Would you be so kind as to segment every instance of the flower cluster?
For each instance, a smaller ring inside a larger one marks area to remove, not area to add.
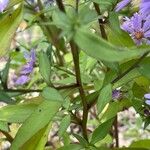
[[[18,85],[22,85],[28,82],[30,79],[29,75],[31,74],[34,68],[35,63],[36,59],[36,57],[35,50],[32,49],[30,53],[25,53],[25,55],[24,56],[27,62],[22,68],[20,72],[20,76],[16,79],[15,83]]]
[[[148,0],[142,0],[140,5],[140,9],[138,13],[136,12],[131,18],[125,17],[125,21],[122,25],[121,27],[124,31],[128,32],[134,41],[137,45],[141,45],[143,43],[150,44],[150,1]],[[122,1],[118,3],[116,7],[116,11],[119,11],[129,4],[132,1],[130,0],[122,0]]]

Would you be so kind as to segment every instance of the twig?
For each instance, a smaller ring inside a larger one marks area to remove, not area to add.
[[[4,131],[0,130],[0,132],[2,132],[10,143],[14,142],[13,141],[13,137],[8,133]]]

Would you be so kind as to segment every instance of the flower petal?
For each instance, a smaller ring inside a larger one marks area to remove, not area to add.
[[[150,93],[147,94],[146,95],[145,93],[144,98],[149,99],[150,99]]]

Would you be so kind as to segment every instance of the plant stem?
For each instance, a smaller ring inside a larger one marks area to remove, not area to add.
[[[83,106],[83,113],[82,124],[83,136],[88,142],[87,130],[87,126],[86,128],[88,116],[88,109],[87,105],[86,98],[82,83],[81,78],[80,68],[79,63],[79,51],[77,46],[71,39],[70,44],[73,57],[74,64],[75,66],[76,80],[79,90],[79,91],[81,98]],[[59,8],[62,12],[66,13],[65,8],[63,4],[62,0],[56,0],[57,4]]]
[[[14,92],[26,93],[39,92],[39,93],[42,92],[42,89],[35,89],[37,90],[31,89],[6,89],[4,90],[0,90],[0,91],[5,92],[9,92],[16,93]],[[69,85],[56,87],[51,87],[56,89],[59,90],[73,88],[78,88],[78,85],[77,84],[73,84]]]
[[[83,87],[81,79],[81,76],[79,64],[79,52],[78,48],[74,42],[72,41],[71,40],[70,44],[73,57],[74,64],[75,66],[76,80],[77,84],[79,87],[79,91],[81,98],[83,106],[83,111],[82,126],[83,134],[84,138],[88,141],[87,130],[87,126],[86,128],[88,116],[88,108],[86,98]]]
[[[2,132],[10,143],[14,142],[13,141],[13,137],[8,133],[4,131],[0,130],[0,132]]]
[[[115,139],[116,143],[115,141],[116,144],[115,147],[118,148],[119,146],[119,140],[118,127],[118,116],[116,114],[116,117],[114,121],[114,125],[113,123],[114,127]]]
[[[101,33],[102,38],[106,40],[107,40],[107,37],[105,29],[103,24],[101,23],[103,22],[102,19],[99,18],[98,20]],[[99,16],[101,15],[100,9],[98,4],[94,2],[95,3],[93,3],[96,11]]]
[[[61,11],[65,13],[65,11],[66,13],[65,8],[63,4],[62,0],[56,0],[57,5]]]
[[[79,4],[79,0],[76,0],[76,11],[78,14]]]

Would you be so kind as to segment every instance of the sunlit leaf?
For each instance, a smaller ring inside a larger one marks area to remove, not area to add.
[[[1,39],[0,40],[1,49],[0,50],[0,56],[2,56],[6,54],[8,49],[9,49],[11,42],[12,39],[22,19],[23,15],[23,8],[22,6],[18,8],[11,14],[9,14],[3,17],[0,21],[0,28],[1,26],[0,35]]]
[[[49,123],[50,123],[55,115],[59,109],[61,105],[59,102],[45,101],[43,101],[38,107],[30,116],[23,124],[20,129],[19,129],[15,138],[12,144],[11,149],[12,150],[16,150],[20,148],[22,146],[31,138],[39,131],[43,128]],[[31,129],[33,130],[30,130]]]

